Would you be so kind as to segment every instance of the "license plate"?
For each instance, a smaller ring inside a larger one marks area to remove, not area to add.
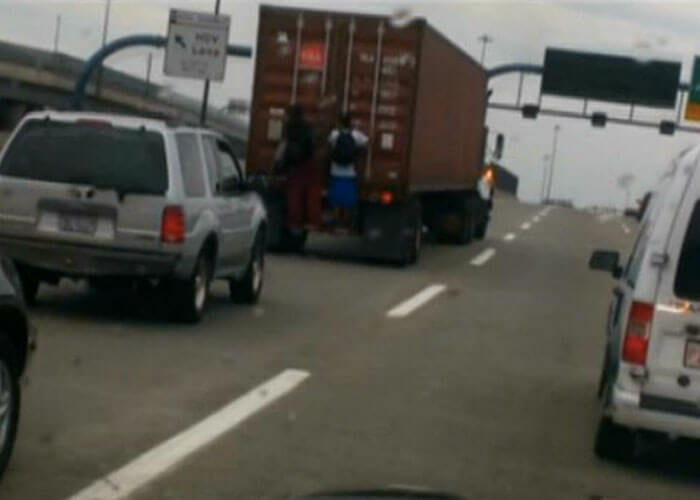
[[[58,218],[58,226],[61,231],[89,234],[95,234],[97,227],[97,218],[93,216],[73,215],[66,215],[60,214]]]
[[[685,366],[691,368],[696,368],[700,369],[700,342],[698,341],[688,340],[686,344],[685,355]]]

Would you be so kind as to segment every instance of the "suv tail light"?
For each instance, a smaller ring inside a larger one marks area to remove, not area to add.
[[[639,365],[643,365],[646,363],[649,340],[653,315],[653,305],[641,302],[633,302],[630,311],[624,340],[622,357],[625,362]]]
[[[161,241],[164,243],[180,243],[184,242],[185,232],[185,224],[184,213],[181,206],[167,206],[163,209],[161,228]]]

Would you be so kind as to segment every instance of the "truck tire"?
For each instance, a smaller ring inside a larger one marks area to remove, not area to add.
[[[303,253],[308,236],[308,230],[294,231],[283,227],[281,235],[279,249],[284,252],[293,253]]]
[[[209,290],[211,281],[213,264],[210,259],[207,253],[203,251],[200,254],[194,267],[192,275],[189,279],[180,281],[179,280],[172,283],[172,290],[175,308],[172,311],[176,319],[189,323],[195,323],[201,320],[205,312],[209,297]]]
[[[258,231],[251,253],[250,260],[245,273],[242,279],[238,280],[233,279],[229,280],[229,290],[231,300],[236,303],[241,303],[254,304],[258,302],[263,287],[264,277],[264,268],[265,238],[263,232]]]
[[[461,221],[460,232],[456,235],[455,242],[460,245],[465,245],[471,242],[476,232],[475,215],[475,203],[471,196],[467,194],[460,205],[460,211],[459,216]]]
[[[7,468],[15,441],[17,431],[20,407],[20,389],[18,380],[19,372],[17,354],[7,335],[0,333],[0,478]]]
[[[400,266],[405,267],[414,264],[418,261],[422,248],[422,213],[421,206],[417,201],[408,205],[403,229],[401,233],[402,240],[400,248],[400,252],[395,262]]]
[[[477,223],[474,233],[474,238],[478,240],[483,240],[486,235],[489,223],[489,220],[486,216],[478,225]]]

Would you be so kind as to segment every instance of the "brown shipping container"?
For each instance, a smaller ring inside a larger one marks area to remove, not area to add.
[[[394,27],[385,17],[261,6],[260,12],[254,88],[247,165],[251,173],[270,173],[282,130],[282,118],[285,108],[293,102],[301,104],[315,131],[319,168],[324,160],[326,139],[342,109],[350,112],[356,125],[370,137],[370,146],[358,167],[361,196],[369,200],[380,190],[390,189],[399,199],[413,193],[469,190],[474,188],[482,168],[486,103],[486,72],[477,62],[421,19],[402,28]]]

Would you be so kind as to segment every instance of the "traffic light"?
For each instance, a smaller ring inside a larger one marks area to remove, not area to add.
[[[591,119],[591,123],[593,127],[597,127],[602,128],[606,126],[607,120],[607,114],[605,113],[600,112],[596,112],[592,114]]]
[[[536,119],[538,115],[539,111],[539,106],[534,104],[527,104],[522,106],[522,114],[523,118],[532,119]]]
[[[660,122],[659,129],[660,134],[667,135],[674,135],[676,126],[674,122],[665,120]]]

